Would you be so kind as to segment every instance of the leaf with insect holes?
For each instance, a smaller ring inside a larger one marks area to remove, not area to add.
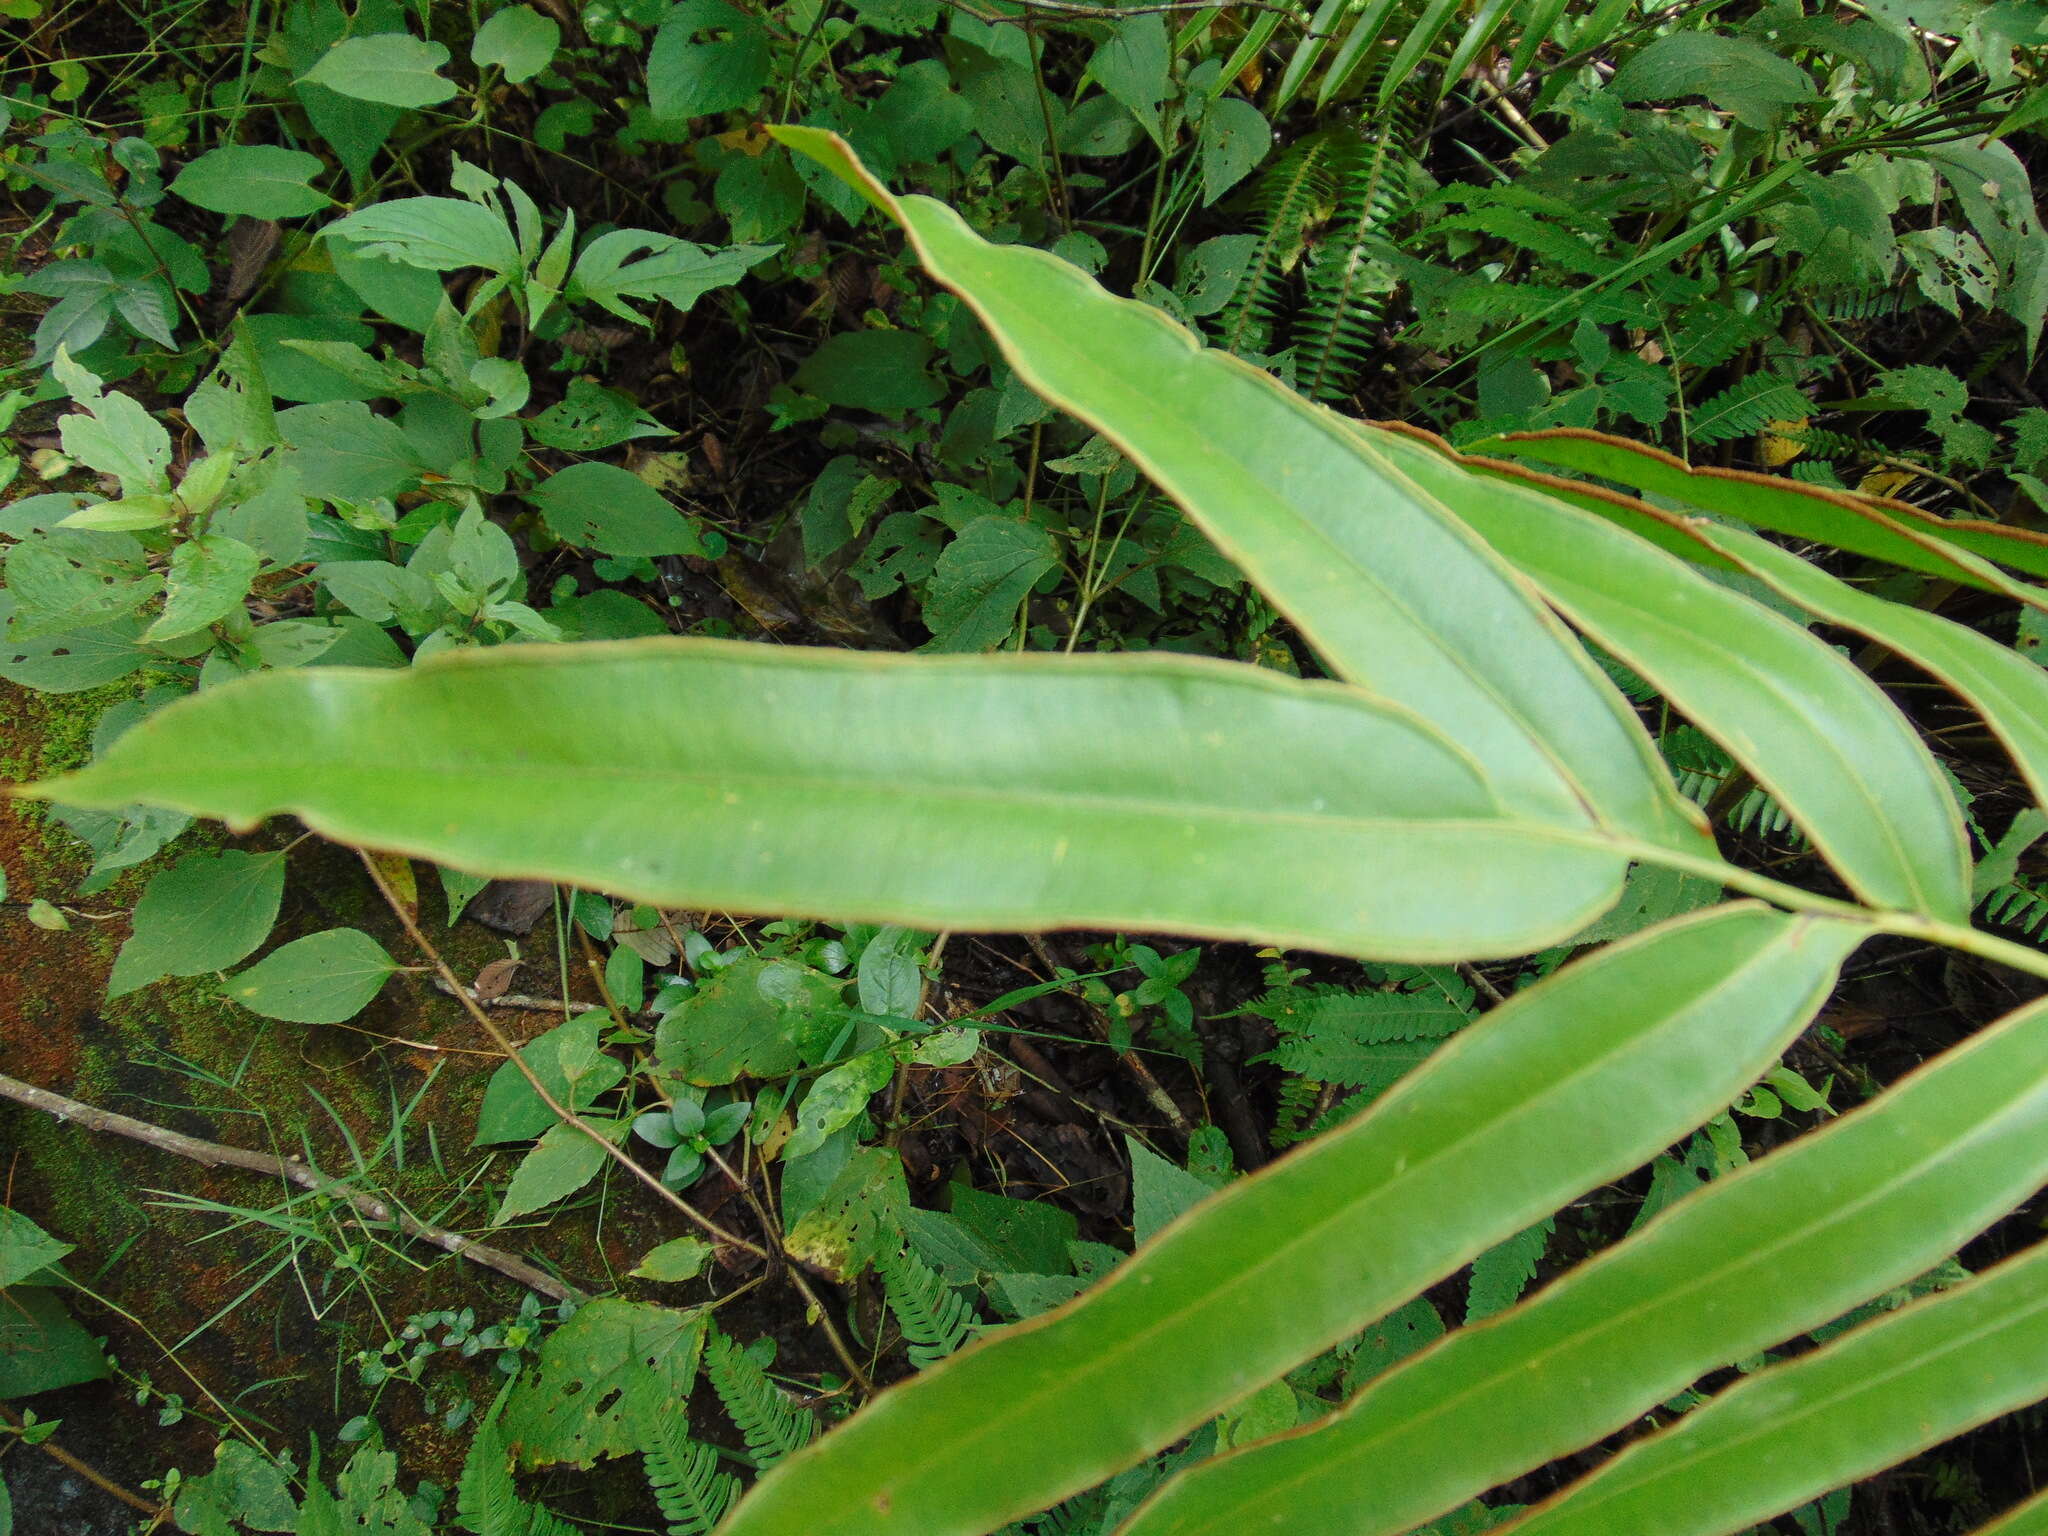
[[[266,1017],[301,1023],[338,1023],[351,1018],[371,1002],[398,966],[376,940],[358,929],[336,928],[288,943],[227,982],[225,996]]]
[[[539,507],[548,529],[566,544],[620,556],[707,555],[699,530],[646,481],[617,466],[592,461],[568,466],[525,493]]]
[[[327,166],[314,154],[268,145],[228,145],[204,152],[185,167],[168,187],[172,193],[210,212],[269,220],[295,218],[315,213],[331,205],[331,199],[310,184]]]
[[[262,944],[277,919],[284,885],[285,859],[282,853],[256,854],[234,850],[187,855],[152,877],[134,911],[132,932],[117,956],[108,985],[108,997],[119,998],[162,977],[199,975],[235,965]]]
[[[817,1150],[831,1134],[854,1121],[865,1109],[870,1099],[889,1083],[899,1064],[892,1050],[882,1049],[863,1053],[837,1065],[816,1078],[800,1107],[795,1130],[783,1148],[784,1158],[800,1157]]]
[[[1269,123],[1254,105],[1238,97],[1223,97],[1213,102],[1201,122],[1199,140],[1204,205],[1213,204],[1259,165],[1271,147],[1273,136]]]
[[[622,301],[633,298],[661,300],[685,312],[706,292],[738,282],[750,269],[781,248],[774,244],[745,244],[712,250],[669,236],[640,229],[621,229],[602,234],[585,246],[569,276],[566,295],[570,301],[588,300],[634,323],[648,325],[646,317]]]
[[[642,1450],[637,1427],[646,1415],[679,1416],[694,1389],[706,1329],[706,1314],[605,1297],[588,1303],[544,1340],[537,1365],[510,1390],[500,1422],[522,1468],[567,1464],[588,1467],[600,1459]]]
[[[646,62],[649,111],[658,122],[678,122],[731,110],[751,103],[769,79],[771,64],[768,33],[759,21],[721,0],[685,0],[669,10],[656,34]]]
[[[354,99],[403,108],[421,108],[443,102],[457,93],[457,86],[437,72],[450,60],[449,50],[439,43],[427,42],[404,33],[383,33],[347,38],[333,45],[301,79]]]
[[[201,630],[239,610],[263,561],[257,551],[240,541],[222,534],[207,534],[181,542],[171,556],[164,613],[144,632],[145,643],[161,644]]]

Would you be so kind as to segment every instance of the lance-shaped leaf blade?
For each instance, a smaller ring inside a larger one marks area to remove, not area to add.
[[[2048,1003],[2017,1011],[1842,1120],[1704,1189],[1493,1323],[1462,1330],[1371,1383],[1338,1413],[1297,1432],[1197,1466],[1173,1481],[1122,1528],[1118,1536],[1214,1536],[1262,1527],[1337,1536],[1395,1536],[1509,1479],[1616,1431],[1705,1374],[1837,1317],[1868,1297],[1926,1271],[2048,1179]]]
[[[1250,1390],[1365,1324],[1572,1197],[1640,1162],[1734,1097],[1805,1024],[1863,929],[1833,920],[1787,917],[1744,902],[1678,920],[1582,960],[1520,994],[1457,1038],[1356,1120],[1201,1204],[1075,1302],[972,1347],[884,1394],[817,1446],[772,1471],[736,1514],[725,1536],[973,1536],[1103,1478],[1167,1443]]]
[[[1640,1442],[1523,1519],[1499,1528],[1516,1536],[1610,1536],[1619,1530],[1653,1536],[1713,1536],[1738,1531],[2048,1394],[2048,1244],[2040,1244],[1990,1272],[1862,1326],[1821,1350],[1748,1377],[1657,1436]]]
[[[1990,637],[1938,614],[1879,597],[1744,529],[1679,515],[1629,497],[1510,464],[1457,454],[1435,435],[1400,429],[1476,474],[1521,485],[1603,517],[1686,560],[1752,577],[1816,619],[1860,633],[1936,678],[1977,711],[2007,750],[2038,803],[2048,805],[2048,671]],[[2028,603],[2045,600],[2037,590],[2011,580],[1975,556],[1959,551],[1952,554],[1952,565],[1977,575],[1976,584]],[[1768,493],[1797,497],[1801,488],[1790,482],[1774,482]],[[1597,446],[1634,449],[1613,439],[1598,438]],[[1747,494],[1766,495],[1750,477]],[[1577,443],[1589,435],[1573,432],[1566,440]]]
[[[1754,527],[1798,537],[1986,589],[2005,590],[2005,580],[1957,553],[1996,561],[2036,576],[2048,576],[2048,533],[1978,520],[1940,518],[1903,502],[1868,497],[1753,472],[1691,466],[1661,450],[1605,434],[1578,429],[1509,434],[1473,445],[1470,451],[1544,464],[1591,475],[1690,506],[1736,518]]]
[[[1989,1524],[1978,1529],[1972,1536],[2048,1536],[2048,1492],[2044,1492],[2014,1508]]]
[[[1904,715],[1846,658],[1806,630],[1613,523],[1524,486],[1501,480],[1484,482],[1412,438],[1392,437],[1387,445],[1419,481],[1439,488],[1474,528],[1526,573],[1566,616],[1655,685],[1701,729],[1713,736],[1784,805],[1852,888],[1871,903],[1966,925],[1971,904],[1968,847],[1955,799],[1939,766]]]
[[[924,197],[893,198],[864,170],[841,139],[817,129],[776,128],[777,136],[837,174],[902,225],[931,275],[965,299],[1029,387],[1113,440],[1298,624],[1338,674],[1418,711],[1479,760],[1509,809],[1570,825],[1596,820],[1642,839],[1698,853],[1705,847],[1696,814],[1678,795],[1626,704],[1514,572],[1341,418],[1197,338],[1152,307],[1112,296],[1077,268],[1041,250],[987,243],[946,205]]]
[[[179,701],[125,736],[87,770],[36,791],[77,806],[172,805],[244,825],[287,810],[325,834],[479,873],[544,877],[669,905],[899,922],[925,928],[1016,929],[1073,926],[1169,930],[1411,959],[1518,953],[1567,935],[1617,896],[1626,857],[1590,828],[1574,843],[1550,827],[1504,816],[1468,761],[1413,717],[1338,684],[1294,682],[1255,668],[1183,658],[919,658],[667,639],[458,653],[401,671],[323,668],[265,674]]]

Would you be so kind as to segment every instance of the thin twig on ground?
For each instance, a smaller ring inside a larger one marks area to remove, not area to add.
[[[0,1073],[0,1096],[88,1129],[124,1137],[209,1167],[230,1166],[282,1180],[307,1190],[345,1201],[369,1221],[394,1226],[402,1233],[494,1270],[554,1300],[583,1300],[584,1293],[511,1254],[418,1219],[375,1196],[360,1191],[305,1162],[182,1135],[157,1125],[92,1106]]]
[[[54,1440],[44,1439],[37,1447],[60,1464],[104,1492],[132,1508],[161,1522],[169,1512],[167,1506],[152,1502],[113,1481],[73,1454],[56,1444]],[[17,1431],[23,1430],[23,1422],[10,1410],[0,1405],[0,1419]]]

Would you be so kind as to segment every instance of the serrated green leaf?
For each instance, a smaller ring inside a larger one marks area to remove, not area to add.
[[[161,644],[201,630],[240,610],[263,561],[255,549],[224,534],[211,533],[182,541],[172,553],[163,614],[143,633],[144,643]]]
[[[940,652],[988,651],[1006,642],[1014,632],[1024,600],[1041,577],[1058,566],[1059,550],[1049,531],[1023,518],[984,515],[971,521],[942,551],[924,592],[923,617],[934,636],[925,649]]]
[[[579,1191],[595,1177],[609,1158],[602,1145],[577,1127],[566,1123],[552,1126],[520,1160],[493,1220],[494,1226],[544,1208]]]

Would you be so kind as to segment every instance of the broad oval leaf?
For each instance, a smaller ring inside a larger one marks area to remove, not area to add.
[[[511,5],[493,13],[476,32],[470,51],[471,60],[481,67],[498,66],[509,83],[522,83],[545,69],[560,46],[560,23],[524,5]]]
[[[357,100],[407,108],[431,106],[457,94],[457,86],[437,72],[450,61],[449,50],[441,44],[396,32],[344,38],[332,45],[300,79]]]
[[[2048,1180],[2048,1003],[2010,1015],[1845,1119],[1691,1196],[1638,1234],[1583,1265],[1489,1326],[1465,1329],[1370,1384],[1339,1412],[1301,1431],[1198,1466],[1173,1481],[1120,1530],[1120,1536],[1214,1536],[1262,1527],[1337,1536],[1394,1536],[1542,1463],[1613,1433],[1708,1372],[1835,1318],[1869,1296],[1922,1273]]]
[[[87,770],[37,790],[73,805],[173,804],[240,824],[288,810],[326,834],[484,873],[543,877],[674,906],[862,918],[935,928],[1021,929],[1063,925],[1188,932],[1416,960],[1524,952],[1572,933],[1616,898],[1625,856],[1598,839],[1504,816],[1467,761],[1412,717],[1336,684],[1303,684],[1248,667],[1180,658],[917,658],[667,639],[461,653],[399,672],[333,667],[256,676],[177,702],[125,736]]]
[[[194,853],[152,876],[133,914],[133,928],[115,960],[107,991],[110,998],[123,996],[164,976],[198,975],[235,965],[263,943],[278,916],[284,887],[285,855],[227,850],[216,853]]]
[[[1786,807],[1851,887],[1868,902],[1966,925],[1971,904],[1968,844],[1948,781],[1906,717],[1845,657],[1783,616],[1708,578],[1624,528],[1525,486],[1498,480],[1482,483],[1448,459],[1407,437],[1388,437],[1387,446],[1420,481],[1435,486],[1570,619],[1660,689],[1694,724],[1714,737]]]
[[[707,551],[697,528],[649,483],[619,466],[590,461],[567,466],[525,493],[540,509],[550,531],[565,543],[619,556],[705,555]]]
[[[358,929],[338,927],[287,943],[248,969],[228,979],[224,989],[227,997],[266,1017],[301,1023],[336,1023],[347,1020],[367,1006],[398,966],[375,939]]]
[[[1499,1529],[1515,1536],[1713,1536],[1741,1530],[2048,1394],[2048,1242],[1977,1278],[1865,1325],[1824,1349],[1748,1377],[1657,1436],[1631,1447],[1527,1517]]]
[[[1200,1205],[1077,1301],[975,1346],[882,1395],[817,1446],[770,1472],[734,1517],[725,1536],[971,1536],[1090,1484],[1166,1444],[1252,1389],[1355,1330],[1587,1188],[1633,1167],[1733,1098],[1805,1024],[1863,929],[1831,920],[1786,917],[1745,902],[1680,920],[1601,952],[1522,992],[1455,1040],[1357,1119]]]
[[[1418,711],[1480,761],[1509,809],[1569,825],[1600,819],[1639,838],[1698,854],[1705,844],[1695,812],[1678,797],[1639,724],[1598,670],[1509,567],[1342,419],[1195,337],[1150,306],[1113,297],[1077,268],[1041,250],[987,243],[946,205],[924,197],[893,198],[866,173],[841,139],[818,130],[780,127],[771,131],[845,180],[902,225],[930,273],[970,304],[1029,387],[1109,437],[1159,484],[1311,639],[1337,673]]]
[[[315,213],[331,205],[331,200],[309,183],[327,169],[317,155],[270,145],[228,145],[203,153],[188,164],[170,184],[169,191],[195,205],[217,213],[264,219],[294,218]]]

